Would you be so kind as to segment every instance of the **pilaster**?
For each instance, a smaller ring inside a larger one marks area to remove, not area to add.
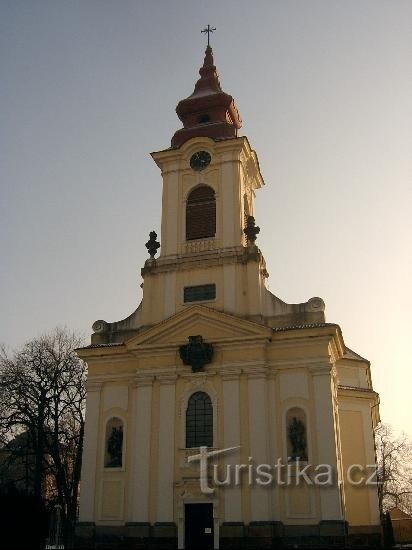
[[[239,390],[240,374],[240,368],[223,367],[220,372],[222,380],[223,394],[223,414],[224,436],[224,448],[236,447],[240,446],[240,433],[242,422],[242,411],[240,405],[240,394]],[[242,521],[242,498],[241,487],[235,485],[232,480],[232,484],[225,486],[223,493],[224,497],[225,521],[236,522]],[[225,453],[223,463],[223,479],[230,472],[233,480],[235,464],[239,463],[240,453],[240,449]]]
[[[250,455],[252,459],[251,463],[255,467],[260,464],[269,464],[268,449],[268,407],[267,384],[267,368],[263,366],[257,366],[244,369],[248,379],[249,416],[250,442]],[[250,488],[251,508],[251,521],[268,521],[270,518],[269,488],[259,485],[254,480]]]
[[[332,383],[332,364],[322,364],[309,366],[309,370],[312,376],[314,392],[315,418],[317,454],[317,460],[318,464],[330,465],[334,474],[333,486],[323,486],[320,488],[321,520],[343,520],[342,502],[338,480],[339,465],[337,460],[336,435],[336,428],[334,418],[334,403]]]
[[[133,387],[132,404],[131,408],[133,412],[132,415],[133,439],[131,450],[133,456],[131,477],[133,490],[130,491],[131,497],[131,503],[128,517],[131,522],[149,522],[149,479],[150,469],[151,417],[152,401],[153,375],[149,374],[138,373],[135,378]]]
[[[158,489],[157,512],[157,522],[173,522],[174,478],[174,467],[175,421],[176,414],[175,407],[175,401],[176,383],[177,375],[172,373],[164,373],[155,376],[160,384],[160,416],[158,458]]]
[[[81,522],[95,522],[95,516],[96,471],[98,446],[99,422],[101,391],[102,383],[88,380],[86,386],[87,390],[85,428],[84,435],[84,442],[82,463],[79,520]]]

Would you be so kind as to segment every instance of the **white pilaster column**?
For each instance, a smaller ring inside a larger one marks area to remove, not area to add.
[[[177,255],[178,243],[180,239],[178,221],[183,218],[179,215],[179,180],[177,171],[178,165],[174,161],[168,168],[168,172],[163,175],[162,215],[161,236],[161,256]]]
[[[329,364],[322,365],[309,367],[313,380],[315,412],[316,416],[315,420],[316,432],[315,436],[318,454],[318,464],[326,464],[332,467],[334,474],[334,484],[330,486],[321,486],[319,491],[321,504],[321,520],[344,520],[341,502],[340,490],[338,482],[338,471],[339,465],[337,459],[337,435],[335,430],[333,397],[331,371],[333,367]]]
[[[267,382],[268,386],[268,454],[269,459],[268,463],[272,465],[276,463],[278,458],[282,457],[281,448],[281,443],[279,446],[279,438],[281,437],[282,429],[281,419],[279,413],[279,402],[276,388],[278,373],[273,367],[268,372],[268,378]],[[279,487],[277,483],[271,483],[270,488],[269,502],[270,510],[270,520],[280,520],[280,502]]]
[[[153,375],[138,374],[135,379],[132,400],[132,416],[130,421],[133,432],[133,436],[130,453],[132,453],[132,469],[130,478],[132,485],[128,491],[131,496],[131,500],[129,512],[129,521],[134,522],[149,522],[149,485],[150,469],[151,413],[152,395]]]
[[[236,163],[232,161],[232,152],[227,152],[222,154],[221,179],[224,183],[221,187],[221,192],[218,199],[218,219],[222,224],[221,229],[222,243],[222,248],[235,246],[240,244],[240,237],[238,237],[238,242],[236,242],[235,231],[235,225],[240,223],[238,220],[239,216],[236,217],[235,202],[235,197],[239,192],[236,186],[234,172],[237,168]]]
[[[240,408],[239,395],[239,369],[231,368],[222,368],[221,373],[223,384],[223,412],[224,434],[224,448],[240,446],[240,434],[242,413]],[[232,483],[224,487],[224,521],[242,521],[241,494],[241,487],[233,485],[235,465],[239,463],[241,454],[239,449],[224,454],[222,478],[225,479],[229,470],[231,470]]]
[[[97,464],[98,442],[100,402],[101,382],[87,381],[86,413],[85,422],[84,443],[82,460],[81,481],[80,501],[79,508],[79,522],[93,522],[95,518],[94,510],[95,504],[96,476]]]
[[[160,383],[160,405],[159,450],[158,465],[157,514],[157,522],[169,522],[173,521],[174,483],[174,467],[175,447],[174,443],[175,435],[175,387],[177,375],[168,373],[156,376]]]
[[[248,298],[248,315],[259,315],[262,310],[262,299],[261,268],[258,257],[254,258],[253,259],[253,255],[249,260],[246,265],[247,272]]]
[[[253,367],[246,370],[248,377],[249,424],[250,455],[253,459],[252,463],[255,469],[260,464],[268,464],[268,437],[269,433],[268,426],[268,401],[267,397],[268,393],[266,371],[265,367]],[[251,521],[268,521],[270,518],[270,501],[269,497],[271,488],[259,485],[253,481],[250,490],[250,494],[251,502],[250,507]]]

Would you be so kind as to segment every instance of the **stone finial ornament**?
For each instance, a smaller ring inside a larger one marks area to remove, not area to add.
[[[156,254],[159,247],[160,247],[160,243],[156,240],[157,238],[157,234],[154,230],[149,233],[149,240],[145,245],[149,253],[151,259],[153,259]]]
[[[102,320],[98,320],[94,322],[92,326],[92,330],[96,333],[99,333],[108,332],[109,328],[109,324],[106,321]]]
[[[256,226],[255,223],[255,218],[252,216],[248,216],[246,226],[243,231],[247,238],[248,242],[250,245],[254,245],[255,242],[258,234],[260,233],[260,227]]]

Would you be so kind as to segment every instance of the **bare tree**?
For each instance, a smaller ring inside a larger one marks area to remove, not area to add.
[[[66,524],[73,525],[76,519],[84,428],[85,388],[86,364],[78,358],[74,350],[82,344],[82,340],[77,334],[58,328],[53,331],[29,342],[21,350],[9,355],[3,347],[0,354],[0,436],[7,440],[6,446],[11,464],[15,458],[17,449],[21,449],[21,445],[12,445],[15,440],[23,434],[31,470],[32,490],[35,498],[40,501],[51,495],[61,506]]]
[[[397,507],[408,513],[412,513],[412,441],[404,434],[396,436],[393,430],[388,424],[380,424],[375,431],[375,440],[377,456],[379,489],[379,502],[380,510],[382,515],[393,507]]]

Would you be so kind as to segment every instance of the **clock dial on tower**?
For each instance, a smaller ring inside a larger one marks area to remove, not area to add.
[[[199,151],[195,153],[191,157],[190,161],[190,165],[192,169],[196,171],[200,171],[204,169],[210,164],[211,160],[211,155],[206,151]]]

